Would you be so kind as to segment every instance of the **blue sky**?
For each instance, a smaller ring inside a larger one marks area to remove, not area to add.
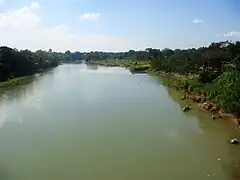
[[[151,0],[147,1],[139,0],[123,0],[119,1],[107,0],[40,0],[36,1],[22,0],[0,0],[0,33],[4,35],[3,41],[4,45],[13,46],[17,48],[27,48],[33,50],[41,48],[44,49],[53,48],[54,50],[63,51],[69,49],[73,51],[77,50],[82,51],[98,50],[109,51],[124,51],[130,49],[144,49],[148,47],[159,48],[182,48],[197,47],[207,45],[211,42],[225,40],[240,40],[240,0]],[[12,38],[11,32],[15,34]],[[35,4],[35,6],[30,5]]]

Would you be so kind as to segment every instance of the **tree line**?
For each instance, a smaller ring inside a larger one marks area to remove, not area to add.
[[[161,70],[169,72],[177,72],[182,74],[189,73],[199,73],[203,71],[208,71],[221,72],[226,71],[230,69],[240,70],[240,41],[235,42],[223,41],[224,42],[211,43],[208,47],[204,47],[187,49],[176,49],[174,50],[167,48],[160,50],[161,49],[146,48],[145,50],[139,51],[130,50],[127,52],[112,53],[102,52],[94,52],[86,53],[84,57],[87,61],[101,60],[114,59],[125,59],[139,61],[150,61],[152,66],[156,70]]]
[[[42,51],[40,50],[36,52],[32,52],[28,50],[24,50],[18,51],[18,50],[7,47],[0,47],[0,81],[5,81],[12,78],[30,75],[45,69],[48,68],[53,67],[58,65],[59,61],[59,55],[55,53],[48,52]]]
[[[212,43],[207,47],[201,47],[197,49],[194,48],[190,49],[176,49],[174,50],[166,48],[161,50],[160,49],[146,48],[145,50],[139,51],[130,50],[127,52],[120,52],[116,53],[108,52],[97,52],[99,51],[91,52],[73,52],[67,51],[63,53],[59,52],[52,52],[52,50],[46,51],[39,50],[35,52],[32,52],[28,50],[18,50],[7,47],[0,47],[0,81],[4,81],[11,76],[21,76],[31,74],[39,70],[54,66],[55,66],[60,62],[64,62],[80,60],[85,60],[88,62],[98,60],[111,60],[116,59],[120,60],[124,59],[138,61],[151,61],[151,67],[157,71],[176,72],[182,74],[192,73],[197,74],[204,72],[214,72],[218,74],[228,71],[240,71],[240,41],[235,42],[223,41],[225,42]]]
[[[61,62],[68,62],[80,60],[85,60],[88,62],[106,60],[127,60],[135,62],[142,62],[137,64],[141,64],[145,62],[149,63],[150,61],[152,71],[161,71],[185,75],[194,74],[196,78],[189,78],[174,82],[186,90],[195,92],[207,95],[213,101],[229,111],[240,111],[240,41],[234,42],[224,41],[222,42],[215,42],[206,47],[193,48],[189,49],[170,49],[166,48],[161,50],[160,49],[146,48],[145,50],[139,51],[130,50],[127,52],[119,52],[115,53],[111,52],[100,52],[96,51],[88,52],[73,52],[67,51],[63,53],[59,52],[45,51],[39,50],[35,52],[32,52],[28,50],[18,50],[7,47],[0,47],[0,81],[5,81],[10,78],[29,75],[48,68],[57,66]]]

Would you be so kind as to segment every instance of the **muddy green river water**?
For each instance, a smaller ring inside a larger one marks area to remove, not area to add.
[[[0,102],[0,180],[209,180],[213,179],[220,180],[235,180],[240,179],[240,147],[228,144],[228,140],[239,136],[233,124],[225,120],[211,120],[211,115],[194,108],[185,114],[181,109],[186,102],[180,101],[181,94],[162,85],[160,77],[154,77],[147,75],[133,75],[128,70],[121,68],[88,66],[84,64],[64,64],[42,75],[38,75],[28,84],[5,90],[1,93]]]

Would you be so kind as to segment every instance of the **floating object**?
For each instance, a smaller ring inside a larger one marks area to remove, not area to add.
[[[232,144],[239,144],[239,141],[235,138],[233,139],[231,139],[230,142]]]
[[[182,95],[181,100],[185,100],[186,98],[187,97],[183,96]]]
[[[219,161],[222,159],[218,158],[218,162]]]
[[[215,120],[217,118],[213,115],[212,114],[212,119]]]
[[[188,105],[186,106],[182,109],[184,112],[185,112],[191,109],[192,108]]]

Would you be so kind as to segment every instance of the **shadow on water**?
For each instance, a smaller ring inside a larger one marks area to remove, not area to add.
[[[4,99],[13,99],[19,96],[20,95],[25,93],[27,88],[37,79],[41,78],[41,75],[39,74],[35,75],[37,76],[33,76],[27,77],[25,81],[19,85],[11,87],[1,88],[0,91],[0,101]]]
[[[48,82],[50,79],[53,83],[54,79],[54,71],[58,70],[57,69],[47,71],[43,73],[39,73],[28,77],[23,80],[20,85],[12,86],[13,87],[0,88],[0,102],[4,99],[14,99],[18,97],[25,96],[27,91],[28,90],[33,89],[34,83],[38,81],[39,82],[40,82],[44,79],[46,75],[50,75],[52,76],[48,76]]]
[[[10,90],[18,88],[26,85],[32,82],[36,76],[31,76],[27,77],[22,80],[21,81],[20,83],[22,84],[14,86],[9,86],[0,88],[0,95]]]
[[[42,107],[41,106],[41,102],[43,94],[42,95],[42,90],[38,88],[40,82],[44,83],[45,75],[47,75],[47,77],[48,81],[53,82],[54,80],[54,76],[53,76],[51,71],[50,71],[43,74],[37,74],[33,76],[29,77],[28,77],[26,81],[20,85],[11,87],[12,88],[2,88],[0,94],[0,128],[7,123],[11,121],[17,122],[21,123],[23,121],[22,114],[21,116],[23,110],[29,110],[33,112],[33,110],[40,111]]]
[[[86,66],[88,68],[86,69],[93,70],[98,70],[98,65],[90,65],[90,64]]]

